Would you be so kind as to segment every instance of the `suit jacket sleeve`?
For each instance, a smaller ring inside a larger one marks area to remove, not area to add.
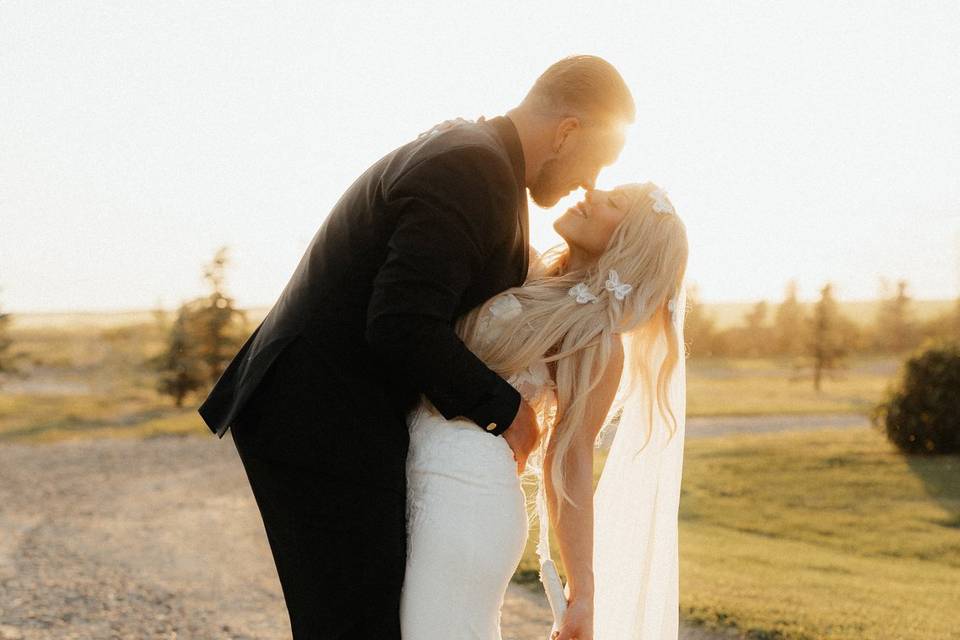
[[[447,419],[464,416],[494,435],[499,435],[511,425],[520,405],[521,395],[468,349],[455,333],[452,322],[463,292],[480,273],[493,246],[513,236],[516,223],[516,185],[511,172],[493,151],[482,147],[460,147],[423,161],[385,190],[385,200],[398,210],[397,222],[387,245],[387,256],[374,279],[367,315],[366,338],[369,346],[423,392]]]

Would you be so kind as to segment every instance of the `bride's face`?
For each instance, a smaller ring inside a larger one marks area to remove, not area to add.
[[[575,247],[593,256],[600,256],[606,248],[615,230],[626,215],[629,204],[627,195],[622,191],[614,189],[609,191],[595,190],[587,191],[585,199],[570,208],[555,221],[553,226],[556,231],[571,247]]]

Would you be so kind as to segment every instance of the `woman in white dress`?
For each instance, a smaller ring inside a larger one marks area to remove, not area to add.
[[[552,637],[567,640],[615,640],[677,638],[677,572],[676,527],[684,417],[683,281],[688,253],[686,231],[664,191],[651,183],[592,192],[553,223],[565,243],[536,258],[524,285],[500,293],[457,320],[456,332],[476,355],[511,383],[537,411],[544,436],[527,473],[537,480],[541,521],[549,514],[568,581]],[[528,538],[528,508],[513,452],[503,437],[493,437],[466,419],[446,420],[424,397],[408,419],[411,437],[408,458],[408,556],[401,602],[401,627],[404,640],[500,640],[500,611],[506,589],[520,560]],[[622,407],[616,437],[594,498],[592,449],[602,425]],[[549,565],[548,527],[543,526],[538,552]]]

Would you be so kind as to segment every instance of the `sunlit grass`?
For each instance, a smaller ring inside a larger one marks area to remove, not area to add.
[[[7,442],[51,442],[63,440],[109,437],[146,437],[164,434],[210,433],[192,405],[179,409],[162,400],[131,395],[112,397],[82,395],[0,394],[0,444]]]
[[[879,432],[868,428],[860,429],[737,435],[686,441],[680,515],[681,609],[684,618],[712,628],[733,627],[753,638],[875,640],[960,638],[960,509],[960,455],[915,460],[901,456]],[[529,545],[517,576],[519,581],[536,581],[535,530],[531,530]],[[598,455],[597,471],[603,467]]]
[[[838,374],[841,378],[824,380],[820,392],[815,391],[809,377],[793,381],[794,372],[791,360],[770,358],[759,359],[707,358],[692,358],[687,363],[687,411],[689,416],[722,415],[759,415],[780,413],[803,414],[842,413],[864,413],[882,399],[885,387],[896,377],[899,360],[887,357],[861,357],[850,360],[848,369]]]

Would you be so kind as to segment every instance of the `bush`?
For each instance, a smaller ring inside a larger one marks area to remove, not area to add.
[[[872,410],[871,419],[875,426],[885,430],[888,439],[905,453],[924,454],[943,454],[960,453],[960,342],[944,341],[925,344],[906,361],[899,383],[887,392],[887,399]]]

